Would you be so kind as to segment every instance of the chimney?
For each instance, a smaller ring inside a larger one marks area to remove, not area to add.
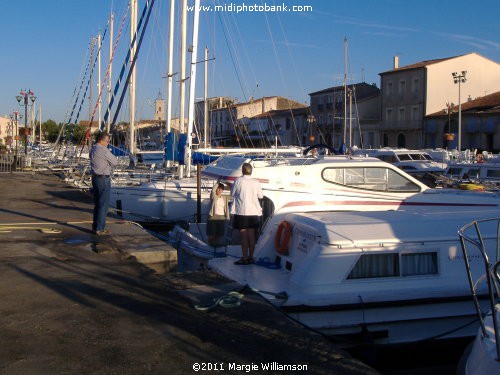
[[[398,69],[399,67],[399,56],[395,55],[393,59],[394,66],[393,69]]]

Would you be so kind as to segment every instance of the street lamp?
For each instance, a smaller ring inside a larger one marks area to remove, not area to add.
[[[454,83],[457,84],[458,82],[458,103],[459,107],[458,112],[458,150],[460,153],[461,149],[461,83],[465,83],[467,79],[466,78],[467,71],[461,71],[461,73],[453,72],[452,75]]]
[[[309,140],[311,143],[314,142],[315,138],[312,131],[312,126],[315,121],[315,119],[314,115],[310,114],[309,113],[306,120],[309,126]]]
[[[18,119],[23,116],[21,116],[18,111],[14,111],[10,116],[13,127],[15,123],[15,133],[14,137],[15,143],[15,151],[14,158],[12,166],[12,170],[15,170],[17,167],[18,146],[18,140],[19,136],[18,127]]]
[[[27,115],[28,106],[33,105],[36,99],[36,97],[32,91],[30,90],[21,90],[19,95],[16,96],[16,100],[17,100],[20,106],[24,106],[25,110],[25,126],[24,130],[25,146],[25,155],[27,155],[27,146],[28,134]]]

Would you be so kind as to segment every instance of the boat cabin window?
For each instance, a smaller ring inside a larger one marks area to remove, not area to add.
[[[394,155],[377,155],[376,157],[381,160],[392,164],[399,161],[397,157]]]
[[[480,169],[478,168],[469,168],[469,170],[467,172],[468,177],[471,178],[479,178],[480,176]]]
[[[437,274],[438,269],[437,262],[437,252],[428,252],[427,253],[423,253],[401,254],[401,276],[427,275],[432,274]]]
[[[491,178],[500,178],[500,169],[489,169],[488,168],[486,177]]]
[[[397,253],[369,254],[362,254],[346,279],[355,279],[374,278],[407,276],[434,275],[438,273],[437,256],[437,252],[426,252],[424,253],[405,253],[401,254]]]
[[[394,192],[416,192],[420,191],[420,187],[395,171],[384,167],[353,167],[351,168],[325,168],[322,172],[322,178],[327,182],[355,188],[367,190]]]
[[[399,276],[399,267],[398,254],[362,254],[347,278],[350,279],[376,278],[383,277],[392,277]]]
[[[462,168],[456,167],[452,167],[448,168],[445,174],[455,178],[460,176],[462,172]]]

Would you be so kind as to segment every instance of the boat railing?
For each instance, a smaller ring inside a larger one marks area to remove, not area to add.
[[[7,172],[9,173],[14,172],[18,172],[31,171],[31,158],[21,153],[17,154],[12,153],[10,154],[0,154],[0,172]]]
[[[472,295],[474,304],[479,320],[481,332],[483,337],[490,337],[490,334],[486,328],[485,319],[487,314],[483,312],[480,305],[477,291],[479,282],[486,278],[489,301],[489,309],[492,315],[493,331],[496,347],[496,360],[500,362],[500,321],[499,323],[500,290],[500,217],[474,221],[462,227],[458,232],[467,273],[468,280]],[[470,259],[472,259],[472,252],[479,252],[484,266],[485,273],[478,280],[474,280],[473,275],[471,270]],[[496,230],[496,240],[492,242],[488,242],[489,246],[495,246],[495,253],[495,259],[489,259],[487,249],[487,245],[481,231],[487,226]]]
[[[302,157],[290,156],[275,155],[277,156],[266,156],[254,158],[252,161],[252,165],[255,167],[268,167],[272,166],[272,167],[276,166],[309,165],[314,163],[319,159],[311,156]]]

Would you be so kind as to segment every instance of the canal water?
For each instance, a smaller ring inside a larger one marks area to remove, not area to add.
[[[466,348],[474,338],[465,339],[443,340],[410,344],[395,345],[383,347],[371,348],[358,348],[347,350],[350,354],[385,375],[457,375],[457,367]]]

